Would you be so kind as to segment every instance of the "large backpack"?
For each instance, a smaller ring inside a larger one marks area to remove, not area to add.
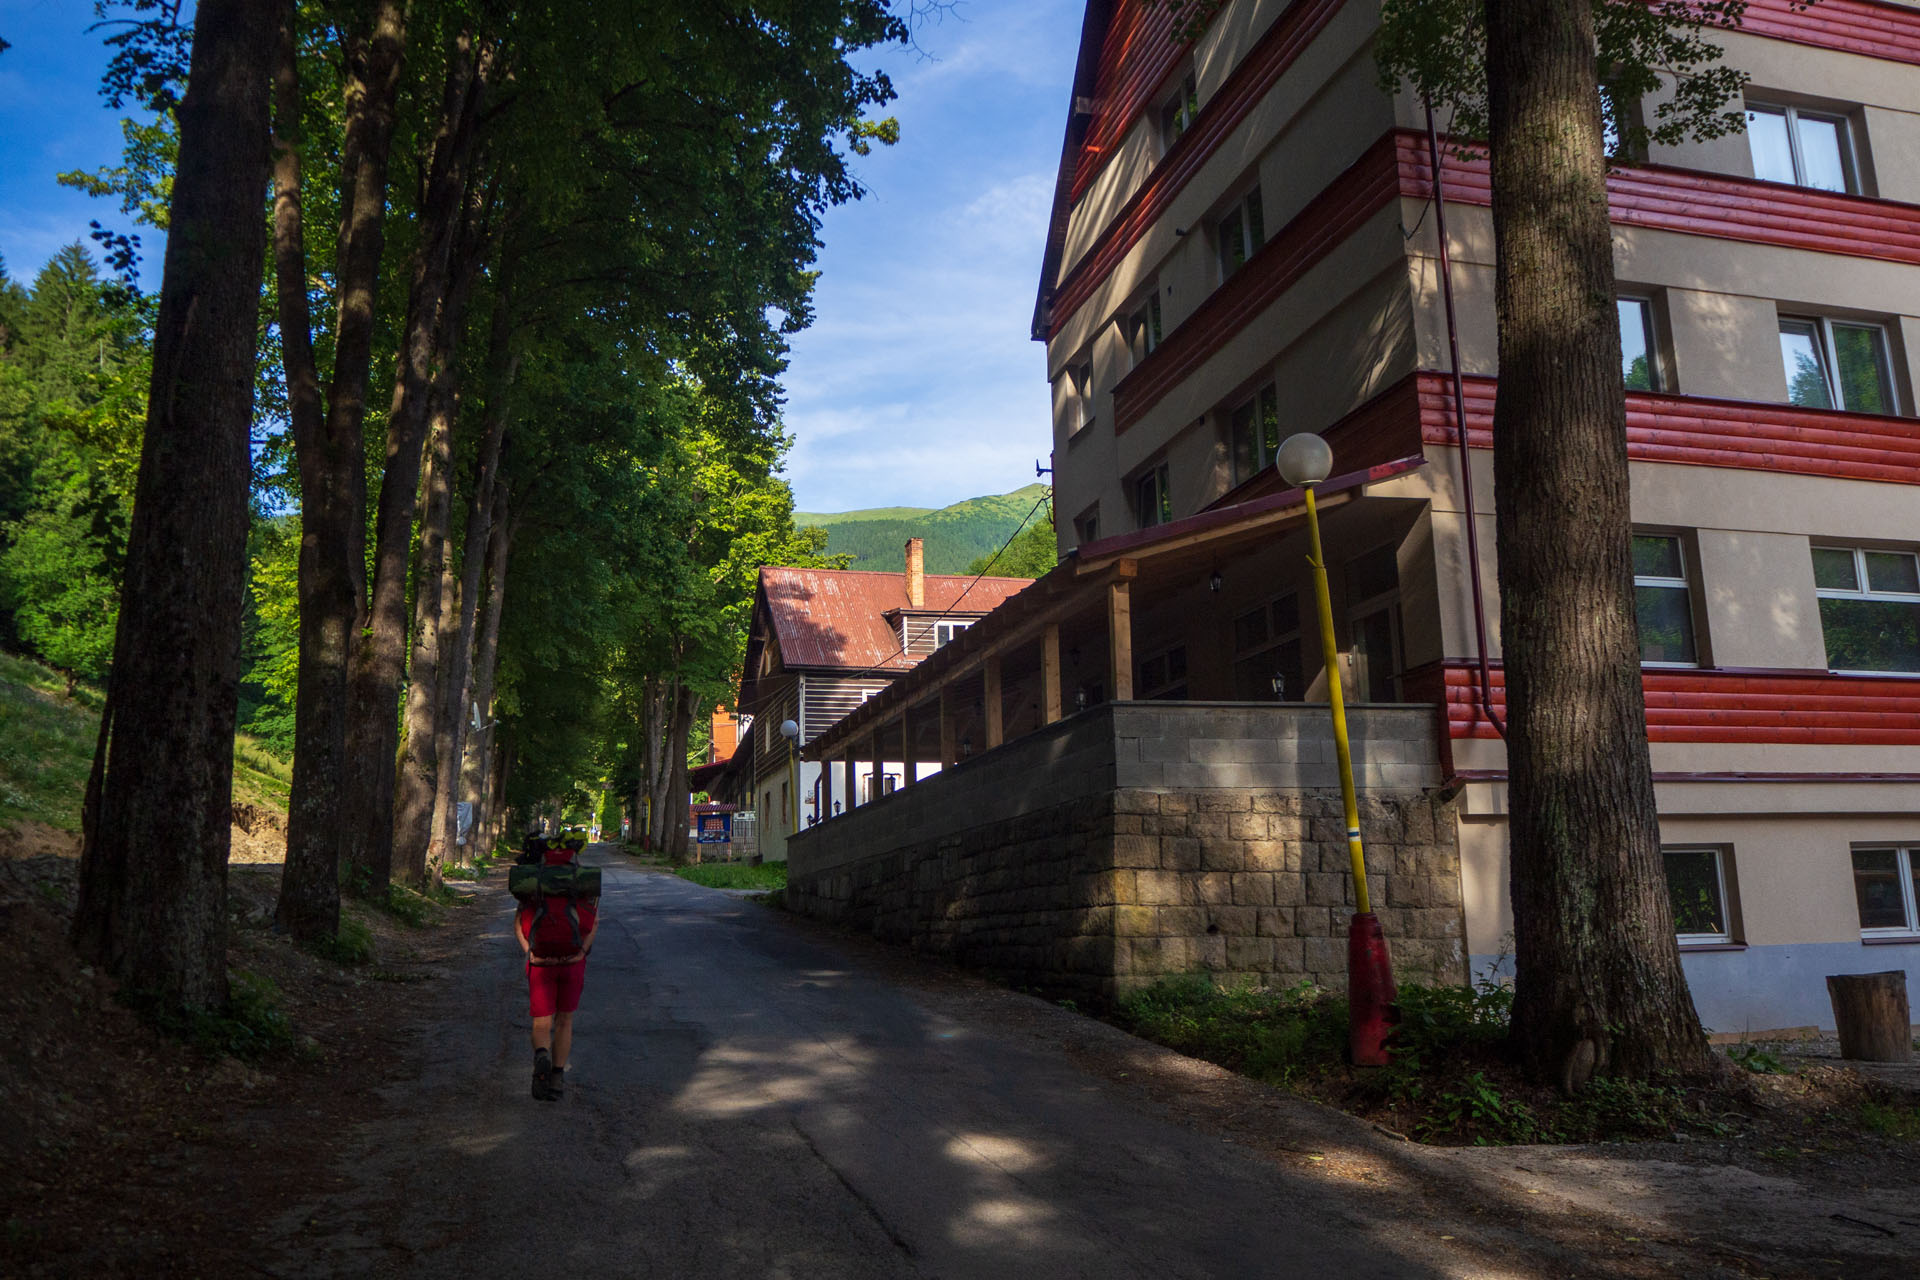
[[[584,943],[578,904],[583,901],[596,903],[601,891],[601,872],[599,868],[580,865],[574,855],[565,861],[543,862],[538,865],[516,865],[509,869],[509,890],[515,898],[534,909],[527,927],[527,936],[534,955],[539,958],[577,953]],[[572,940],[571,948],[555,951],[553,935],[557,931],[542,927],[556,914],[565,921]]]

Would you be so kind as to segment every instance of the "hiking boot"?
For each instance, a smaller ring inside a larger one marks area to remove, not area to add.
[[[539,1100],[549,1100],[552,1096],[552,1084],[554,1073],[550,1052],[546,1049],[536,1049],[535,1054],[532,1081],[532,1097]]]
[[[564,1083],[565,1069],[556,1067],[552,1070],[547,1095],[547,1100],[561,1100],[564,1093]]]

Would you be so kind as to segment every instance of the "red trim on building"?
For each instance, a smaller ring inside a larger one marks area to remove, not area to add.
[[[1616,224],[1910,264],[1920,264],[1920,206],[1664,166],[1617,167],[1608,177],[1610,219]],[[1483,156],[1467,159],[1442,151],[1443,176],[1449,203],[1489,207],[1492,199],[1488,160]],[[1424,133],[1406,130],[1395,132],[1403,196],[1425,199],[1430,189],[1430,170]]]
[[[1081,146],[1071,181],[1070,198],[1077,202],[1110,160],[1142,111],[1153,105],[1156,93],[1187,51],[1173,32],[1174,17],[1170,8],[1156,0],[1118,0],[1102,46],[1095,81],[1095,113]]]
[[[1628,449],[1631,459],[1920,485],[1920,420],[1805,408],[1788,405],[1631,392],[1627,396]],[[1422,439],[1431,446],[1455,443],[1450,381],[1446,374],[1424,371],[1418,375]],[[1496,379],[1482,377],[1464,378],[1469,446],[1491,449]]]
[[[1090,250],[1062,281],[1053,293],[1048,338],[1053,337],[1110,274],[1147,229],[1152,226],[1230,132],[1242,122],[1342,6],[1346,0],[1297,0],[1203,106],[1194,124],[1161,161],[1150,178],[1129,199]]]
[[[1644,669],[1643,673],[1649,741],[1657,742],[1758,743],[1790,745],[1920,745],[1920,678],[1847,676],[1822,673],[1759,676],[1704,669],[1692,670]],[[1444,667],[1444,703],[1452,739],[1499,737],[1475,705],[1476,663],[1450,660]],[[1498,665],[1493,668],[1492,703],[1504,713],[1504,673]]]
[[[1859,54],[1879,59],[1920,64],[1920,14],[1908,7],[1865,0],[1822,0],[1815,6],[1804,0],[1749,0],[1740,31],[1794,43]]]

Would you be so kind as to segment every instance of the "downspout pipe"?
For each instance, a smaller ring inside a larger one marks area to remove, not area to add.
[[[1445,201],[1436,126],[1431,101],[1424,102],[1441,287],[1449,348],[1454,421],[1464,509],[1472,610],[1478,660],[1477,702],[1479,710],[1504,741],[1508,735],[1505,723],[1493,710],[1484,595],[1477,536],[1477,520],[1469,446],[1449,248],[1444,209]]]

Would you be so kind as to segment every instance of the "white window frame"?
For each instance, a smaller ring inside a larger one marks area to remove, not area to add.
[[[1079,543],[1083,545],[1099,540],[1099,506],[1097,502],[1074,519],[1074,530]]]
[[[1199,112],[1196,75],[1190,67],[1181,72],[1173,91],[1160,99],[1158,118],[1163,155],[1191,128]]]
[[[1855,195],[1861,194],[1852,120],[1846,113],[1804,108],[1761,100],[1744,103],[1744,113],[1749,115],[1762,113],[1782,116],[1785,121],[1791,162],[1794,173],[1792,185],[1811,190],[1827,190],[1810,186],[1806,179],[1806,165],[1803,157],[1797,124],[1801,116],[1839,124],[1844,194]]]
[[[1694,660],[1690,661],[1654,661],[1642,657],[1640,665],[1644,668],[1671,669],[1695,669],[1701,667],[1702,631],[1691,580],[1687,575],[1689,568],[1689,554],[1686,538],[1677,532],[1635,528],[1631,532],[1632,537],[1658,537],[1672,540],[1678,549],[1682,576],[1676,578],[1635,572],[1633,579],[1634,587],[1680,588],[1684,591],[1690,618],[1693,623]]]
[[[1645,393],[1652,394],[1665,394],[1668,390],[1660,356],[1657,311],[1654,298],[1650,295],[1635,293],[1617,294],[1616,304],[1635,303],[1641,308],[1643,335],[1646,348],[1650,386]]]
[[[1833,333],[1834,326],[1875,330],[1880,336],[1879,352],[1882,363],[1880,372],[1884,378],[1890,403],[1885,415],[1900,415],[1903,411],[1894,372],[1891,336],[1885,323],[1816,315],[1780,313],[1779,322],[1781,329],[1790,324],[1812,325],[1820,351],[1823,375],[1833,407],[1840,411],[1853,411],[1844,403],[1844,393],[1838,373],[1838,355]],[[1791,389],[1792,371],[1785,369],[1783,355],[1783,369]]]
[[[1233,476],[1233,484],[1237,486],[1260,474],[1272,465],[1279,441],[1275,441],[1273,453],[1268,451],[1261,412],[1262,397],[1272,397],[1277,420],[1278,412],[1277,383],[1269,382],[1258,388],[1227,411],[1226,418],[1229,463]],[[1243,475],[1239,472],[1236,435],[1236,419],[1243,410],[1251,410],[1251,426],[1253,447],[1252,468]]]
[[[1067,384],[1068,437],[1075,437],[1094,424],[1093,363],[1090,355],[1069,363],[1062,372]]]
[[[1220,283],[1224,283],[1246,265],[1266,242],[1264,207],[1260,184],[1256,181],[1244,191],[1214,220],[1212,225]],[[1237,267],[1228,267],[1228,223],[1237,215],[1243,262]],[[1253,233],[1253,212],[1256,207],[1260,210],[1260,236],[1256,239]]]
[[[1848,867],[1850,875],[1854,874],[1851,855],[1861,852],[1876,852],[1890,849],[1896,856],[1896,867],[1906,919],[1906,925],[1871,928],[1860,926],[1861,939],[1920,939],[1920,901],[1916,901],[1916,890],[1913,877],[1915,861],[1920,860],[1920,845],[1866,842],[1850,846]],[[1859,912],[1857,889],[1854,896],[1857,917]]]
[[[1688,845],[1662,846],[1660,851],[1663,858],[1663,879],[1665,857],[1670,854],[1709,853],[1713,855],[1720,912],[1724,931],[1717,933],[1680,932],[1676,926],[1676,941],[1681,946],[1706,946],[1730,944],[1734,939],[1734,923],[1732,902],[1728,891],[1727,858],[1729,850],[1721,845]]]
[[[1161,298],[1157,285],[1128,311],[1125,323],[1125,344],[1136,367],[1157,350],[1164,340],[1164,328]]]
[[[1818,542],[1810,544],[1810,552],[1827,551],[1849,551],[1854,559],[1856,590],[1849,590],[1816,586],[1816,599],[1831,599],[1908,604],[1920,603],[1920,593],[1876,591],[1871,588],[1865,558],[1867,553],[1902,554],[1920,559],[1913,551],[1901,548],[1869,547]],[[1908,678],[1920,673],[1900,671],[1843,669],[1829,666],[1831,673],[1875,677]],[[1825,646],[1824,623],[1823,619],[1823,650]]]
[[[973,625],[972,620],[949,621],[938,621],[934,625],[935,649],[939,649],[950,643]]]
[[[1150,465],[1134,478],[1130,485],[1138,529],[1147,529],[1171,523],[1173,519],[1170,489],[1170,473],[1168,463],[1163,459]],[[1142,490],[1150,479],[1153,485],[1152,502],[1146,503],[1141,502]]]

